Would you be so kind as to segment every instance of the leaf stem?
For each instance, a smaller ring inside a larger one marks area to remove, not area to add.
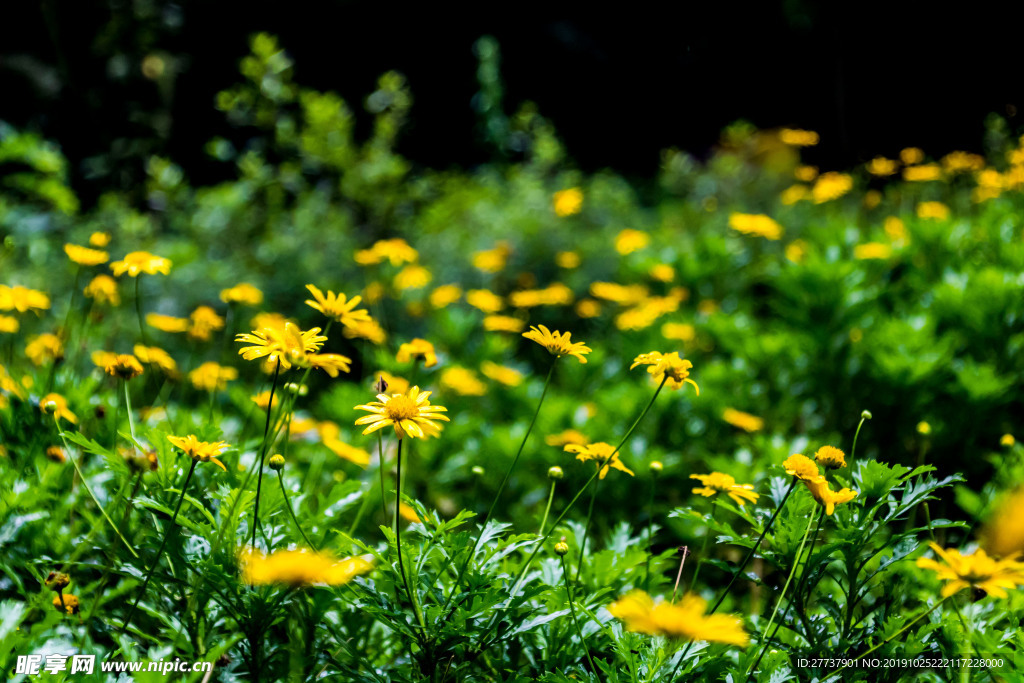
[[[259,524],[259,513],[261,486],[264,467],[264,462],[268,446],[268,438],[270,427],[274,395],[281,366],[280,358],[278,358],[275,369],[267,407],[267,415],[264,436],[259,461],[259,470],[253,520],[251,545],[254,550],[256,549],[256,540],[257,528]]]

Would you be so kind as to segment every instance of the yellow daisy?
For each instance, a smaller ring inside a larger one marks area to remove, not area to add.
[[[110,267],[116,277],[126,273],[131,277],[136,277],[143,273],[152,274],[160,273],[168,275],[172,264],[170,260],[144,251],[135,251],[127,254],[123,260],[111,263]]]
[[[372,414],[357,418],[355,425],[370,425],[361,433],[368,434],[388,426],[393,426],[399,440],[407,435],[411,438],[423,438],[440,435],[441,426],[436,421],[450,421],[448,417],[439,413],[447,412],[446,407],[429,404],[430,391],[420,392],[419,386],[414,386],[405,394],[377,394],[378,401],[369,404],[356,406],[356,410],[363,410]]]
[[[658,636],[665,636],[690,641],[700,641],[717,642],[746,647],[749,640],[739,617],[728,615],[705,615],[707,601],[691,593],[684,596],[678,605],[661,602],[656,603],[645,591],[635,590],[608,606],[608,611],[616,618],[624,622],[627,630]]]
[[[1001,598],[1009,597],[1006,588],[1014,588],[1019,585],[1024,585],[1024,564],[1011,559],[995,560],[980,548],[970,555],[963,555],[956,549],[943,549],[935,543],[928,543],[932,550],[943,560],[944,564],[938,562],[934,559],[922,557],[917,559],[916,566],[934,571],[939,579],[951,581],[943,587],[941,594],[944,598],[952,595],[964,588],[971,587],[979,589],[994,597]]]
[[[294,587],[317,585],[344,585],[357,576],[369,572],[373,567],[372,563],[361,557],[354,557],[338,560],[326,554],[299,549],[277,551],[268,555],[250,550],[240,554],[240,566],[243,580],[250,585],[282,584]]]
[[[655,381],[660,383],[664,380],[667,387],[674,389],[680,388],[686,383],[693,385],[699,396],[699,387],[693,380],[688,378],[689,371],[693,364],[689,361],[682,359],[677,352],[663,354],[657,351],[638,355],[631,366],[630,371],[639,365],[648,365],[647,372],[651,374]]]
[[[328,289],[326,296],[318,287],[307,283],[306,287],[314,297],[313,301],[308,299],[304,303],[321,312],[324,316],[337,321],[347,327],[355,327],[371,319],[369,313],[364,309],[355,309],[362,300],[362,296],[355,296],[350,299],[343,293],[336,294]]]
[[[692,489],[692,492],[709,498],[719,493],[725,493],[738,504],[742,507],[748,502],[756,502],[759,496],[753,492],[753,485],[738,485],[733,477],[723,473],[713,472],[707,475],[692,474],[689,478],[699,480],[704,486]]]
[[[211,442],[199,441],[195,435],[190,435],[186,437],[171,436],[167,437],[170,442],[194,460],[201,462],[212,462],[225,471],[227,470],[223,463],[216,459],[225,450],[230,447],[225,441]]]
[[[634,476],[633,472],[622,463],[617,452],[613,446],[604,442],[595,442],[590,444],[581,444],[569,443],[564,446],[563,451],[577,454],[576,459],[583,461],[595,460],[600,469],[599,478],[603,480],[612,467],[627,474]]]
[[[593,351],[582,342],[571,342],[571,332],[561,333],[557,331],[552,332],[544,325],[538,326],[531,326],[530,331],[526,332],[522,336],[535,342],[546,348],[552,354],[559,358],[566,355],[574,356],[582,363],[587,363],[585,355]]]

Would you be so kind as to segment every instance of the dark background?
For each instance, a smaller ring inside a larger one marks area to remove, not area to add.
[[[232,169],[208,161],[202,145],[215,135],[239,139],[213,105],[215,93],[239,81],[238,62],[248,52],[248,37],[259,30],[274,33],[295,60],[295,80],[302,86],[339,92],[358,111],[381,73],[394,68],[407,76],[414,98],[412,118],[398,149],[417,163],[434,167],[471,166],[488,160],[493,152],[480,142],[471,100],[477,88],[473,42],[484,34],[500,41],[507,111],[530,99],[553,122],[576,164],[588,171],[607,167],[640,180],[656,174],[660,150],[673,145],[702,156],[715,143],[722,128],[741,117],[761,127],[790,126],[819,130],[823,141],[808,157],[826,168],[840,168],[914,144],[936,157],[954,149],[981,151],[986,115],[995,112],[1007,117],[1016,129],[1016,107],[1024,103],[1019,32],[1022,11],[976,2],[949,9],[939,3],[907,2],[810,3],[801,0],[749,3],[624,3],[612,6],[549,4],[478,4],[206,0],[44,0],[6,4],[0,23],[0,120],[57,141],[72,162],[73,182],[87,204],[103,189],[124,189],[142,178],[145,157],[156,152],[182,164],[194,184],[214,182]],[[174,74],[160,83],[144,78],[139,65],[153,52],[167,58]]]

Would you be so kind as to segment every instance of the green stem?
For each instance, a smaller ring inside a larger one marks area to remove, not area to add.
[[[700,552],[694,572],[693,576],[690,581],[689,588],[690,591],[695,590],[698,578],[707,553],[707,548],[710,537],[713,533],[710,527],[706,532],[702,543]],[[713,521],[716,507],[713,503],[708,520],[708,527]]]
[[[136,435],[132,413],[132,408],[128,386],[128,380],[122,380],[125,400],[125,405],[130,429],[130,433],[133,441],[132,446],[135,447],[137,443]]]
[[[563,571],[563,575],[568,601],[573,623],[575,627],[581,643],[583,647],[592,672],[598,674],[598,670],[593,661],[587,644],[577,619],[568,572],[564,557],[560,555],[561,564]]]
[[[141,274],[135,278],[135,306],[139,325],[141,341],[143,345],[149,345],[144,327],[143,320],[142,307],[140,291]]]
[[[144,595],[149,582],[155,570],[159,563],[168,540],[185,497],[186,491],[198,463],[197,459],[192,459],[190,467],[184,483],[174,512],[164,534],[163,538],[152,565],[148,571],[138,596],[118,634],[123,635],[130,624],[140,601]]]
[[[862,417],[855,432],[851,450],[850,458],[851,464],[854,459],[856,451],[857,441],[859,434],[860,430],[867,418]]]
[[[416,597],[409,583],[404,567],[401,539],[401,527],[398,512],[399,507],[401,503],[402,489],[402,449],[403,439],[398,439],[397,458],[397,468],[398,490],[396,493],[395,522],[396,546],[398,556],[399,568],[402,578],[416,617],[425,635],[426,629],[425,621],[419,609]]]
[[[54,420],[68,456],[72,463],[78,476],[81,480],[85,488],[105,519],[135,558],[138,559],[138,555],[122,534],[99,502],[84,476],[77,462],[60,426],[58,418],[54,414]]]
[[[556,481],[552,479],[548,498],[544,514],[542,518],[538,535],[539,536],[543,535],[544,531],[551,507],[555,490]]]
[[[282,470],[277,470],[280,485],[285,502],[285,506],[295,525],[308,547],[317,552],[316,547],[309,539],[306,535],[293,510],[287,490],[283,478]]]
[[[386,502],[386,488],[384,464],[383,453],[383,438],[380,430],[378,430],[378,466],[381,488],[381,499],[383,518],[386,522],[387,517]]]
[[[278,358],[275,370],[268,402],[267,413],[264,436],[259,461],[259,470],[253,522],[251,546],[255,551],[256,547],[256,540],[257,528],[259,524],[259,512],[261,485],[264,467],[264,462],[268,446],[268,438],[270,427],[274,395],[281,365],[280,358]]]
[[[593,508],[600,485],[600,478],[592,491],[590,500],[588,506],[588,510],[582,538],[580,542],[578,562],[576,572],[576,582],[579,583],[581,579],[581,572],[589,530],[592,518]]]

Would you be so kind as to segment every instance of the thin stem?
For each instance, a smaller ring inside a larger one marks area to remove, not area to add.
[[[561,564],[563,571],[563,575],[568,601],[573,623],[574,624],[581,643],[583,646],[592,672],[596,674],[599,670],[595,666],[586,641],[582,633],[582,631],[577,619],[571,588],[571,584],[569,580],[569,575],[565,561],[564,556],[560,555]]]
[[[264,467],[264,462],[268,446],[268,437],[270,428],[273,405],[273,400],[281,364],[280,358],[278,358],[275,368],[267,409],[267,416],[263,441],[259,461],[259,470],[253,522],[251,546],[255,551],[257,529],[259,522],[259,510],[261,485]]]
[[[653,511],[657,474],[652,473],[650,489],[649,488],[648,509],[647,532],[646,538],[647,550],[645,561],[645,579],[644,581],[645,591],[650,592],[650,560],[653,548]]]
[[[592,491],[591,497],[589,502],[587,515],[582,539],[580,543],[579,554],[576,575],[576,582],[580,582],[583,560],[590,526],[592,518],[593,508],[600,485],[600,478]]]
[[[403,439],[398,439],[397,458],[397,469],[398,489],[396,493],[395,520],[396,547],[398,556],[399,568],[402,578],[416,617],[425,635],[426,627],[424,619],[419,609],[417,601],[409,582],[404,567],[401,539],[401,526],[399,522],[398,509],[401,503],[402,489],[402,478],[401,474],[402,458],[402,449]]]
[[[555,490],[556,480],[552,480],[548,498],[544,514],[542,518],[538,535],[543,535],[544,531],[551,507]]]
[[[700,552],[694,572],[693,577],[691,578],[688,590],[693,591],[697,583],[698,578],[707,553],[708,542],[713,532],[710,528],[706,532],[702,543]],[[716,507],[713,503],[708,520],[708,526],[713,522]]]
[[[293,510],[287,490],[283,478],[282,470],[277,470],[280,485],[285,502],[285,506],[289,513],[294,523],[300,534],[308,546],[315,551],[317,550],[316,546],[312,543],[306,535]]]
[[[142,344],[148,346],[148,342],[143,322],[142,307],[140,292],[140,288],[141,274],[135,278],[135,304],[137,316],[139,324],[140,334]]]
[[[133,442],[132,446],[134,447],[137,441],[133,418],[132,415],[132,406],[130,398],[130,393],[128,387],[128,380],[124,379],[122,381],[124,390],[125,404],[130,430],[131,437]]]
[[[189,471],[183,484],[175,510],[164,534],[163,538],[152,565],[148,571],[138,596],[120,630],[119,635],[123,635],[129,626],[140,601],[144,595],[149,582],[161,559],[164,549],[172,531],[185,496],[188,485],[198,463],[197,459],[192,459]]]
[[[862,417],[855,432],[855,434],[852,445],[850,457],[851,463],[854,459],[856,451],[857,441],[859,434],[860,430],[867,418]]]
[[[381,502],[384,521],[387,519],[386,498],[385,487],[386,487],[384,466],[383,443],[382,433],[378,429],[378,466],[381,488]]]

